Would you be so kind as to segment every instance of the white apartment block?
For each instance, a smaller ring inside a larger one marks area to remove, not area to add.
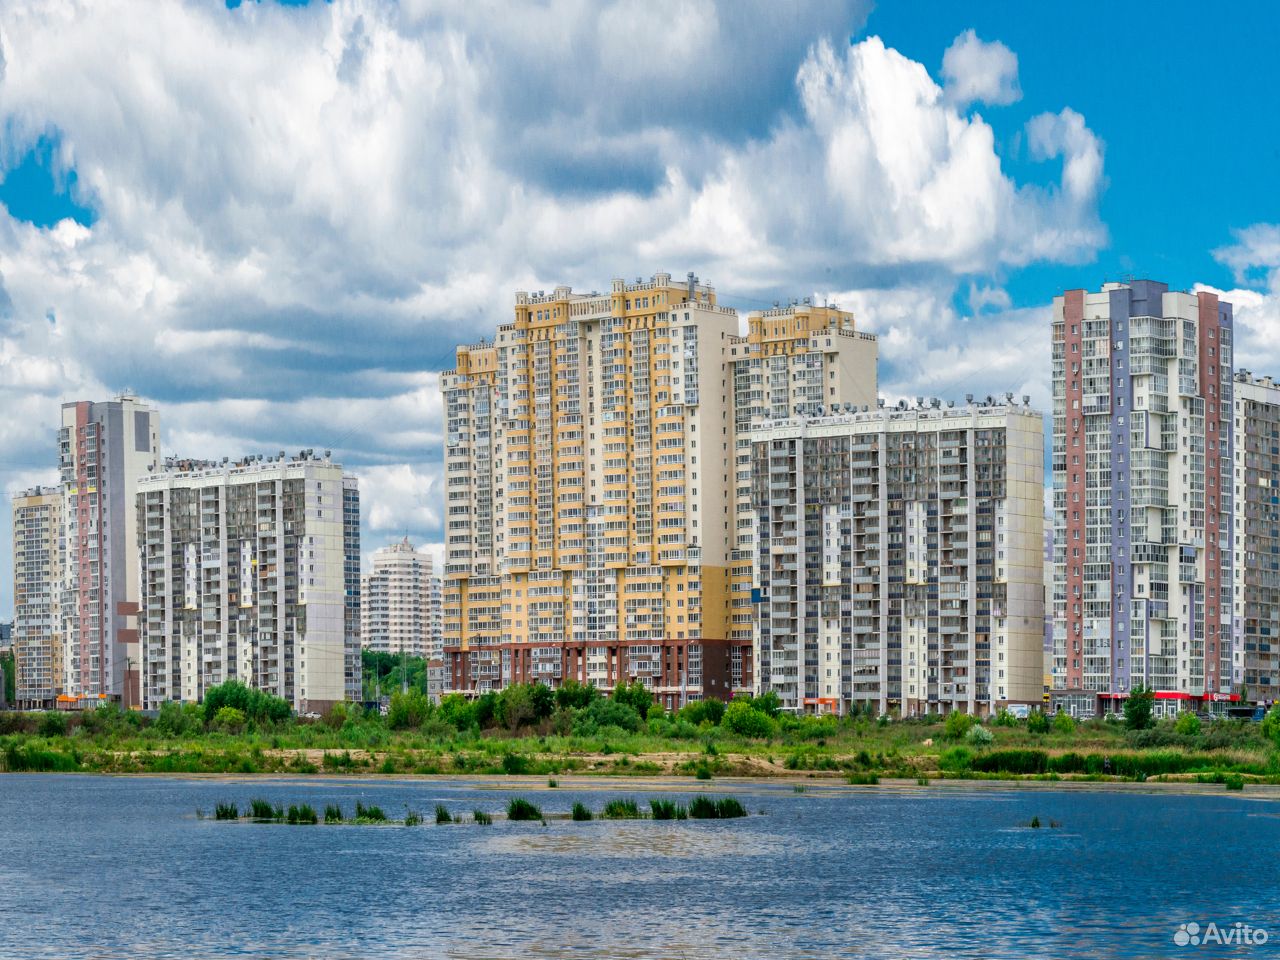
[[[985,401],[955,409],[935,401],[887,408],[830,410],[826,416],[758,421],[752,433],[752,500],[756,526],[754,571],[756,692],[775,691],[788,711],[845,713],[854,708],[909,716],[956,710],[985,716],[1010,703],[1040,704],[1043,690],[1043,416],[1009,401]]]
[[[1053,305],[1053,491],[1055,516],[1054,695],[1081,703],[1083,712],[1116,712],[1135,685],[1155,689],[1159,714],[1232,698],[1239,668],[1233,647],[1233,437],[1232,308],[1211,293],[1170,292],[1165,284],[1145,280],[1105,284],[1100,292],[1066,291]]]
[[[157,412],[129,395],[106,402],[71,402],[62,405],[62,425],[58,436],[61,475],[64,559],[60,611],[64,649],[62,685],[66,694],[82,702],[110,699],[137,706],[139,654],[135,619],[138,599],[137,532],[134,493],[137,480],[158,463],[159,419]]]
[[[435,576],[432,556],[416,550],[407,537],[403,541],[378,549],[371,557],[372,570],[364,575],[361,596],[361,636],[363,648],[378,652],[409,655],[436,661],[441,660],[442,601],[441,580]]]
[[[1233,598],[1235,636],[1234,663],[1237,682],[1242,685],[1250,702],[1270,703],[1280,699],[1280,385],[1268,377],[1255,378],[1247,371],[1237,372],[1234,384],[1234,499],[1233,536],[1235,580]]]
[[[342,466],[305,450],[297,458],[250,458],[232,463],[172,459],[137,484],[138,537],[142,578],[140,624],[144,707],[155,709],[165,701],[199,702],[208,688],[234,678],[287,699],[298,712],[323,712],[337,702],[361,698],[359,503],[357,479],[344,474]]]
[[[12,641],[15,658],[15,698],[19,709],[52,709],[63,690],[61,601],[63,549],[62,490],[56,487],[37,487],[15,495],[12,500],[14,601]]]

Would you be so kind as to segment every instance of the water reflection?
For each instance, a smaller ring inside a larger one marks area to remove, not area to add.
[[[602,781],[550,790],[525,783],[344,782],[315,779],[240,782],[10,775],[0,781],[0,957],[212,957],[573,958],[1091,957],[1163,956],[1172,953],[1172,933],[1187,919],[1248,922],[1280,932],[1271,852],[1280,838],[1280,822],[1269,804],[1239,797],[1013,791],[970,793],[960,788],[892,791],[824,786],[799,795],[781,787],[686,786],[719,795],[736,791],[753,816],[729,822],[566,822],[371,828],[227,824],[193,819],[194,808],[259,797],[275,803],[378,803],[393,817],[410,808],[429,815],[438,801],[467,817],[475,808],[499,814],[517,792],[558,815],[580,800],[596,811],[611,798],[671,795],[653,783]],[[1062,822],[1061,829],[1027,829],[1031,817]]]

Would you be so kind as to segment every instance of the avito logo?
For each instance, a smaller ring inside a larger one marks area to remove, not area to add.
[[[1211,921],[1202,928],[1198,922],[1183,923],[1172,937],[1177,946],[1200,946],[1208,944],[1219,945],[1253,946],[1266,944],[1269,940],[1269,934],[1265,929],[1255,927],[1239,922],[1221,927]]]

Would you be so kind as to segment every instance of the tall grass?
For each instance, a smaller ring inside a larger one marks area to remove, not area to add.
[[[344,819],[343,813],[340,805],[326,805],[324,815],[324,821],[326,824],[333,823],[342,823]]]
[[[743,817],[747,815],[744,807],[736,798],[728,797],[716,800],[699,794],[690,804],[688,812],[690,817],[697,819],[725,819]]]
[[[572,808],[571,817],[572,821],[591,821],[593,818],[592,812],[582,802],[575,802]]]
[[[514,798],[508,803],[507,816],[510,821],[522,821],[543,820],[542,811],[536,806],[523,798]]]
[[[476,824],[481,825],[492,825],[492,815],[486,812],[477,809],[473,811],[473,816]]]
[[[404,826],[416,826],[422,824],[422,816],[414,810],[407,810],[404,822]]]
[[[285,818],[287,823],[298,825],[313,825],[319,822],[315,809],[308,804],[301,804],[299,805],[290,805]]]
[[[217,803],[215,809],[215,820],[235,820],[239,819],[239,811],[237,805],[233,802],[228,803]]]
[[[606,803],[601,814],[602,819],[637,819],[641,818],[641,813],[634,799],[613,799]]]
[[[268,801],[258,798],[250,799],[249,817],[257,821],[276,821],[284,818],[284,812],[282,808],[274,806]]]
[[[435,811],[435,819],[437,824],[445,824],[452,823],[454,819],[446,807],[442,804],[437,804]]]
[[[366,806],[360,801],[356,801],[356,819],[358,822],[377,823],[382,823],[387,821],[387,817],[382,809],[375,805]]]
[[[687,820],[688,813],[686,807],[669,800],[655,800],[650,801],[653,820]]]

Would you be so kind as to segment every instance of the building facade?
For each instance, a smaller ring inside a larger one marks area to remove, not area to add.
[[[402,541],[377,550],[372,556],[372,570],[363,576],[361,596],[361,640],[363,648],[384,653],[401,654],[439,661],[442,655],[442,592],[439,578],[435,576],[433,560],[428,554],[417,551],[407,538]]]
[[[756,691],[775,691],[788,711],[843,713],[856,710],[912,716],[956,710],[986,716],[1005,705],[1041,703],[1043,683],[1043,418],[1037,411],[991,400],[955,409],[937,403],[760,422],[752,434],[752,486],[756,525],[754,570]]]
[[[15,495],[12,500],[14,599],[12,638],[15,661],[15,700],[19,709],[51,709],[64,688],[61,600],[63,553],[62,490],[56,487],[37,487]]]
[[[1161,282],[1106,283],[1100,292],[1072,290],[1054,299],[1052,328],[1054,414],[1052,460],[1055,519],[1054,694],[1066,700],[1083,693],[1096,711],[1115,710],[1138,683],[1156,690],[1158,712],[1167,713],[1231,697],[1236,678],[1233,642],[1233,445],[1232,308],[1211,293],[1172,292]]]
[[[1269,377],[1256,378],[1247,371],[1239,371],[1234,378],[1234,512],[1233,535],[1235,580],[1234,593],[1235,656],[1239,679],[1249,700],[1268,704],[1280,699],[1280,386]]]
[[[756,666],[753,643],[754,611],[751,598],[756,523],[751,491],[752,423],[760,418],[779,419],[820,413],[833,403],[872,407],[877,403],[877,343],[874,335],[855,330],[853,316],[833,306],[817,306],[805,301],[749,314],[747,335],[730,340],[727,371],[732,392],[734,448],[731,480],[735,515],[730,563],[732,678],[735,689],[750,691]]]
[[[295,458],[249,458],[232,464],[172,459],[137,484],[137,529],[142,575],[140,620],[144,707],[154,709],[166,701],[199,702],[209,687],[234,679],[285,698],[300,713],[323,712],[341,700],[361,700],[359,498],[357,479],[345,474],[341,465],[306,451]]]
[[[66,697],[81,703],[109,699],[134,707],[139,703],[139,655],[136,621],[138,597],[137,530],[134,493],[138,480],[158,464],[159,414],[135,398],[124,396],[108,402],[73,402],[62,405],[62,424],[59,434],[64,553],[60,615],[62,620],[64,687]]]
[[[582,294],[561,286],[549,294],[517,293],[514,322],[499,327],[494,341],[459,348],[456,368],[441,375],[446,419],[446,566],[444,630],[447,688],[472,693],[527,679],[556,684],[570,678],[603,686],[634,679],[644,682],[669,706],[705,696],[725,698],[749,679],[749,638],[731,635],[731,582],[737,562],[737,436],[732,360],[741,359],[749,386],[752,336],[742,337],[737,312],[717,305],[714,290],[690,275],[686,284],[660,273],[647,281],[614,281],[609,292]],[[849,391],[858,368],[872,381],[858,388],[874,397],[874,338],[852,336],[852,316],[828,309],[829,319],[811,321],[814,310],[777,320],[779,342],[818,342],[816,376],[794,388],[795,396]],[[826,366],[828,331],[832,340],[870,354],[870,364]],[[794,347],[784,350],[786,391],[802,366]],[[823,378],[833,372],[842,379],[828,386]]]

